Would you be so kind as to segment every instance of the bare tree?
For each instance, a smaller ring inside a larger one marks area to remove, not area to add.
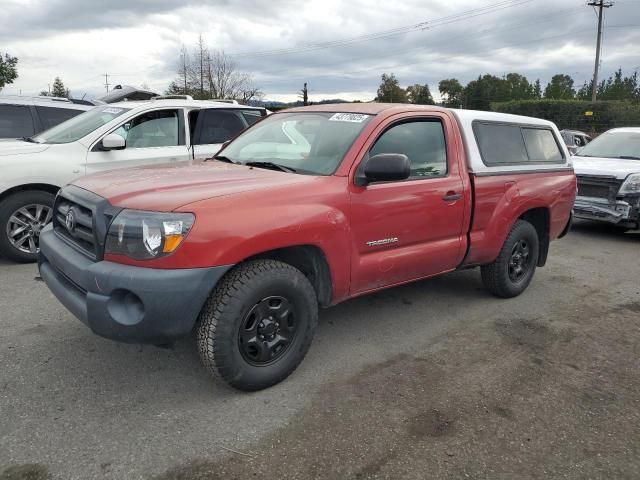
[[[204,42],[204,39],[201,33],[198,38],[198,42],[196,45],[195,57],[196,61],[196,72],[197,76],[200,81],[200,96],[204,98],[204,80],[208,66],[207,65],[207,61],[209,57],[209,50]]]
[[[180,54],[180,59],[178,67],[178,79],[177,84],[183,87],[183,94],[188,94],[189,92],[188,83],[189,79],[190,61],[189,55],[187,49],[183,43]]]
[[[234,61],[221,50],[209,50],[201,34],[191,57],[186,47],[181,48],[177,71],[178,76],[169,86],[167,93],[181,93],[190,94],[199,99],[234,99],[244,102],[254,99],[261,98],[263,94],[255,84],[251,74],[240,71]]]

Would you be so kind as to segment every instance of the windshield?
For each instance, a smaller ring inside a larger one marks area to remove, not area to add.
[[[221,152],[221,155],[236,163],[269,162],[293,169],[301,173],[321,175],[330,175],[335,171],[346,153],[372,116],[363,114],[343,113],[308,112],[276,114],[268,117],[243,133]]]
[[[588,157],[619,158],[626,159],[640,159],[640,132],[610,132],[602,135],[595,139],[578,151],[576,155]]]
[[[131,109],[109,106],[100,106],[87,111],[77,116],[39,134],[33,137],[33,141],[38,143],[57,144],[74,142],[85,136],[119,116],[120,116]]]

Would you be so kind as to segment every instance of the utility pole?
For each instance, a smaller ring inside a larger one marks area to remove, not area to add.
[[[593,0],[587,4],[589,6],[598,7],[598,24],[597,41],[595,63],[592,90],[592,102],[596,102],[598,82],[598,77],[600,62],[601,45],[603,24],[604,8],[608,8],[612,6],[613,2],[606,2],[603,0]]]
[[[106,73],[104,74],[105,78],[105,86],[107,93],[109,90],[109,86],[108,79],[109,75]]]
[[[306,106],[309,104],[308,101],[308,93],[307,84],[305,81],[303,88],[301,92],[302,93],[303,105]]]

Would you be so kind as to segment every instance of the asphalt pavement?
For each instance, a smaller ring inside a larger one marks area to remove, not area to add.
[[[42,282],[35,281],[37,267],[0,261],[0,479],[143,479],[326,478],[330,479],[399,478],[640,478],[640,232],[623,233],[595,224],[579,223],[567,237],[552,244],[547,267],[538,270],[529,289],[517,299],[495,299],[482,288],[478,270],[462,271],[355,299],[321,312],[319,330],[307,358],[288,380],[267,390],[249,394],[235,391],[209,377],[199,361],[192,338],[168,348],[120,344],[95,336],[57,302]]]

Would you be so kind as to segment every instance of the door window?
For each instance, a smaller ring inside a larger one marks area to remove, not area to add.
[[[123,136],[125,138],[127,148],[143,148],[173,146],[179,145],[179,122],[177,110],[162,110],[158,111],[148,112],[137,117],[123,125],[113,133]]]
[[[198,119],[200,123],[199,129],[199,134],[197,144],[202,145],[223,143],[235,136],[247,127],[241,118],[238,112],[224,110],[208,109],[200,112]]]
[[[42,121],[44,128],[47,129],[55,126],[78,115],[84,110],[46,107],[37,106],[36,109]]]
[[[522,165],[520,164],[551,162],[560,163],[564,161],[563,155],[552,131],[547,128],[539,128],[493,122],[474,122],[473,127],[483,163],[488,166],[505,165]]]
[[[257,122],[259,120],[264,116],[263,114],[264,112],[260,110],[245,110],[241,112],[243,116],[248,125],[250,126]]]
[[[29,107],[18,105],[0,105],[0,138],[18,138],[32,136],[35,132],[33,121]]]
[[[386,153],[405,154],[410,162],[411,178],[440,177],[445,176],[447,172],[446,144],[442,124],[437,120],[413,120],[394,125],[383,133],[376,141],[369,153],[370,156]]]
[[[551,130],[543,129],[523,128],[522,131],[526,147],[530,161],[555,162],[563,161],[563,156]]]

